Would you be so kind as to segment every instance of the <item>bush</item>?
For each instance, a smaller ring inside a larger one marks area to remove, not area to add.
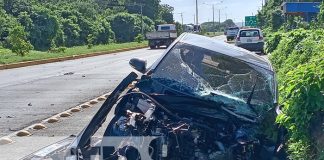
[[[135,41],[139,43],[143,42],[144,40],[144,36],[142,34],[138,34],[135,38]]]
[[[290,138],[289,141],[289,150],[291,159],[314,159],[312,154],[319,151],[311,151],[315,148],[312,144],[310,134],[311,132],[310,123],[316,114],[320,112],[324,112],[324,98],[323,94],[324,84],[324,63],[323,59],[317,59],[307,63],[299,66],[295,69],[291,71],[286,74],[282,84],[283,84],[280,90],[284,103],[283,113],[277,117],[277,122],[283,125],[288,129]]]
[[[33,49],[33,47],[30,42],[26,40],[26,32],[25,32],[23,27],[21,26],[17,26],[10,31],[8,40],[9,42],[11,51],[16,54],[21,56],[25,56],[25,54],[29,53],[29,51]]]
[[[142,25],[141,21],[140,16],[127,13],[118,13],[112,18],[111,23],[111,27],[113,31],[115,34],[117,42],[127,42],[134,41],[135,37],[139,34],[141,33],[141,29]],[[153,21],[146,17],[143,17],[144,29],[143,27],[144,32],[152,31],[154,29],[153,25]]]
[[[267,37],[266,41],[266,45],[265,49],[266,53],[270,53],[274,51],[275,49],[276,51],[276,48],[281,40],[281,39],[283,35],[281,32],[276,32],[278,33],[275,33]]]
[[[65,53],[65,52],[67,48],[65,47],[60,47],[56,48],[52,48],[49,50],[48,51],[48,52],[53,53]]]
[[[279,42],[277,47],[275,46],[271,46],[274,48],[276,48],[272,53],[270,57],[270,59],[274,66],[277,71],[283,67],[285,61],[288,57],[293,51],[298,43],[311,34],[312,34],[312,31],[308,31],[304,29],[299,29],[286,33],[282,33],[280,42]]]
[[[93,45],[95,37],[91,34],[90,33],[87,37],[87,48],[90,49],[94,46]]]
[[[288,148],[290,159],[314,159],[323,157],[324,148],[323,150],[324,143],[317,140],[321,136],[324,140],[324,135],[321,126],[324,121],[323,114],[324,116],[324,98],[323,94],[324,88],[324,29],[312,30],[299,29],[284,33],[276,32],[267,42],[267,50],[273,50],[270,58],[277,72],[279,82],[280,94],[280,103],[284,104],[283,113],[277,117],[277,122],[287,128],[289,133]]]

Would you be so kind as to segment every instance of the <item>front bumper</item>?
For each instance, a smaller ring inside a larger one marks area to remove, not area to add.
[[[263,51],[264,47],[264,42],[259,42],[257,43],[236,43],[236,46],[252,51]]]

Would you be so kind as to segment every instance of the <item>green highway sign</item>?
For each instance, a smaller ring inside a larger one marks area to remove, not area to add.
[[[256,27],[257,25],[257,20],[256,16],[246,16],[245,19],[245,26],[247,26]]]

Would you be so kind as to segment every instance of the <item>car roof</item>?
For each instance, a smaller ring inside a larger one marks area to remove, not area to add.
[[[214,51],[218,53],[233,57],[246,62],[263,68],[273,72],[273,68],[269,61],[268,60],[257,55],[256,54],[249,51],[233,45],[231,45],[222,41],[211,38],[208,37],[195,34],[187,33],[183,33],[180,37],[178,42],[180,42],[196,46],[210,50]]]
[[[261,31],[261,29],[257,28],[243,28],[239,30],[257,30]]]
[[[239,29],[239,27],[235,26],[233,27],[228,27],[228,29]]]

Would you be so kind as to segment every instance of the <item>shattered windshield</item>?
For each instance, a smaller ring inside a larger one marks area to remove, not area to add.
[[[238,102],[247,102],[249,97],[251,96],[251,104],[255,105],[270,106],[274,104],[275,93],[274,86],[274,77],[273,72],[226,55],[202,48],[183,43],[178,43],[164,58],[154,71],[152,78],[165,85],[178,91],[191,94],[195,96],[204,97],[217,101],[221,101],[225,103]],[[255,92],[252,93],[253,87]]]

